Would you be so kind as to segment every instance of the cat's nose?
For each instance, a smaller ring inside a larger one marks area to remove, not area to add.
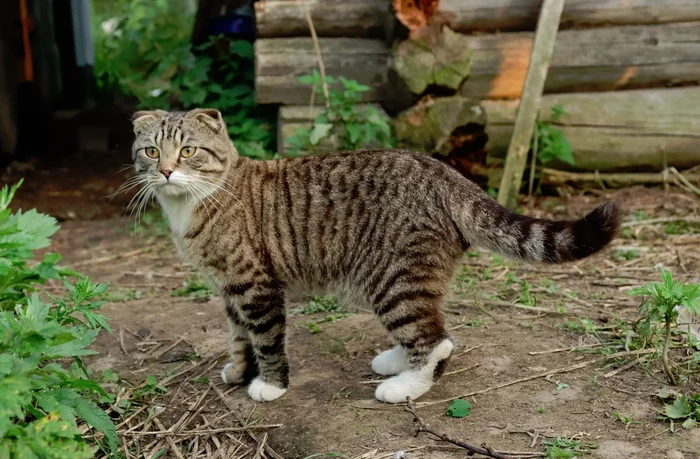
[[[164,175],[166,179],[170,179],[169,178],[173,171],[170,169],[162,169],[160,172]]]

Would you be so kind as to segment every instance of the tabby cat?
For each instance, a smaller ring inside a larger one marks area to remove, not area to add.
[[[230,361],[222,371],[222,379],[228,384],[249,384],[248,395],[256,401],[272,401],[285,394],[289,385],[289,368],[285,345],[285,295],[291,292],[335,293],[353,304],[370,306],[397,345],[373,358],[372,368],[377,374],[394,376],[377,386],[376,399],[394,404],[425,394],[442,373],[455,345],[447,333],[440,308],[455,270],[465,250],[473,243],[507,257],[537,263],[560,263],[584,258],[607,246],[617,231],[619,209],[615,203],[606,202],[578,221],[553,221],[521,216],[502,207],[473,183],[446,165],[421,154],[397,150],[343,152],[292,159],[256,161],[240,156],[229,138],[221,113],[212,109],[197,109],[187,112],[141,111],[132,116],[136,137],[132,152],[136,174],[134,181],[142,186],[136,199],[155,197],[166,213],[179,254],[209,278],[224,298],[230,330]]]

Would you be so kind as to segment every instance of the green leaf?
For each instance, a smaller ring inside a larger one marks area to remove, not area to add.
[[[455,418],[462,418],[468,416],[470,412],[472,406],[470,402],[460,399],[456,399],[458,400],[454,400],[447,410],[448,415]]]
[[[319,124],[315,124],[310,134],[309,140],[312,145],[317,145],[320,141],[320,140],[328,135],[333,127],[333,125],[329,123],[323,123]]]
[[[685,429],[691,429],[696,427],[698,423],[695,419],[690,418],[688,419],[687,419],[682,423],[682,427]]]
[[[306,85],[311,85],[314,83],[314,79],[312,75],[303,75],[298,78],[299,83]]]
[[[79,398],[75,400],[75,408],[76,414],[92,427],[103,433],[108,442],[110,449],[113,454],[117,454],[117,447],[118,437],[115,425],[107,414],[95,404],[91,401],[83,398]]]
[[[672,419],[683,419],[688,417],[692,413],[692,409],[690,405],[686,400],[685,397],[680,397],[671,404],[664,405],[664,409],[663,413],[667,418]]]

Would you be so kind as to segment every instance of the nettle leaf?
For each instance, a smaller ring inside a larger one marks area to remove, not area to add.
[[[318,145],[321,139],[327,136],[333,128],[333,124],[327,123],[322,123],[318,124],[315,124],[312,129],[310,135],[309,140],[312,145]]]
[[[314,83],[314,79],[312,75],[303,75],[298,78],[299,83],[306,85],[311,85]]]
[[[456,399],[458,400],[454,400],[447,410],[449,416],[456,418],[462,418],[468,416],[470,412],[472,406],[470,402],[460,399]]]
[[[682,419],[686,418],[692,414],[692,408],[691,406],[684,397],[678,397],[672,404],[668,404],[664,405],[664,415],[670,419]]]
[[[104,434],[107,441],[113,454],[116,454],[118,438],[116,428],[110,417],[92,401],[82,398],[75,399],[75,411],[78,416],[83,419],[86,423]]]
[[[698,424],[698,423],[695,419],[689,418],[690,419],[686,419],[682,424],[682,427],[685,429],[691,429],[695,428]]]

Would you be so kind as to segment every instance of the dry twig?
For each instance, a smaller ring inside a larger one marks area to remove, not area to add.
[[[453,444],[465,449],[469,452],[468,455],[480,454],[484,456],[499,459],[513,459],[512,457],[500,453],[491,449],[484,445],[480,447],[473,446],[461,440],[452,437],[446,434],[439,433],[431,429],[430,427],[417,412],[413,400],[409,397],[407,397],[407,405],[406,410],[413,415],[414,419],[419,425],[415,433],[416,437],[420,432],[425,432],[435,436],[442,440]]]

